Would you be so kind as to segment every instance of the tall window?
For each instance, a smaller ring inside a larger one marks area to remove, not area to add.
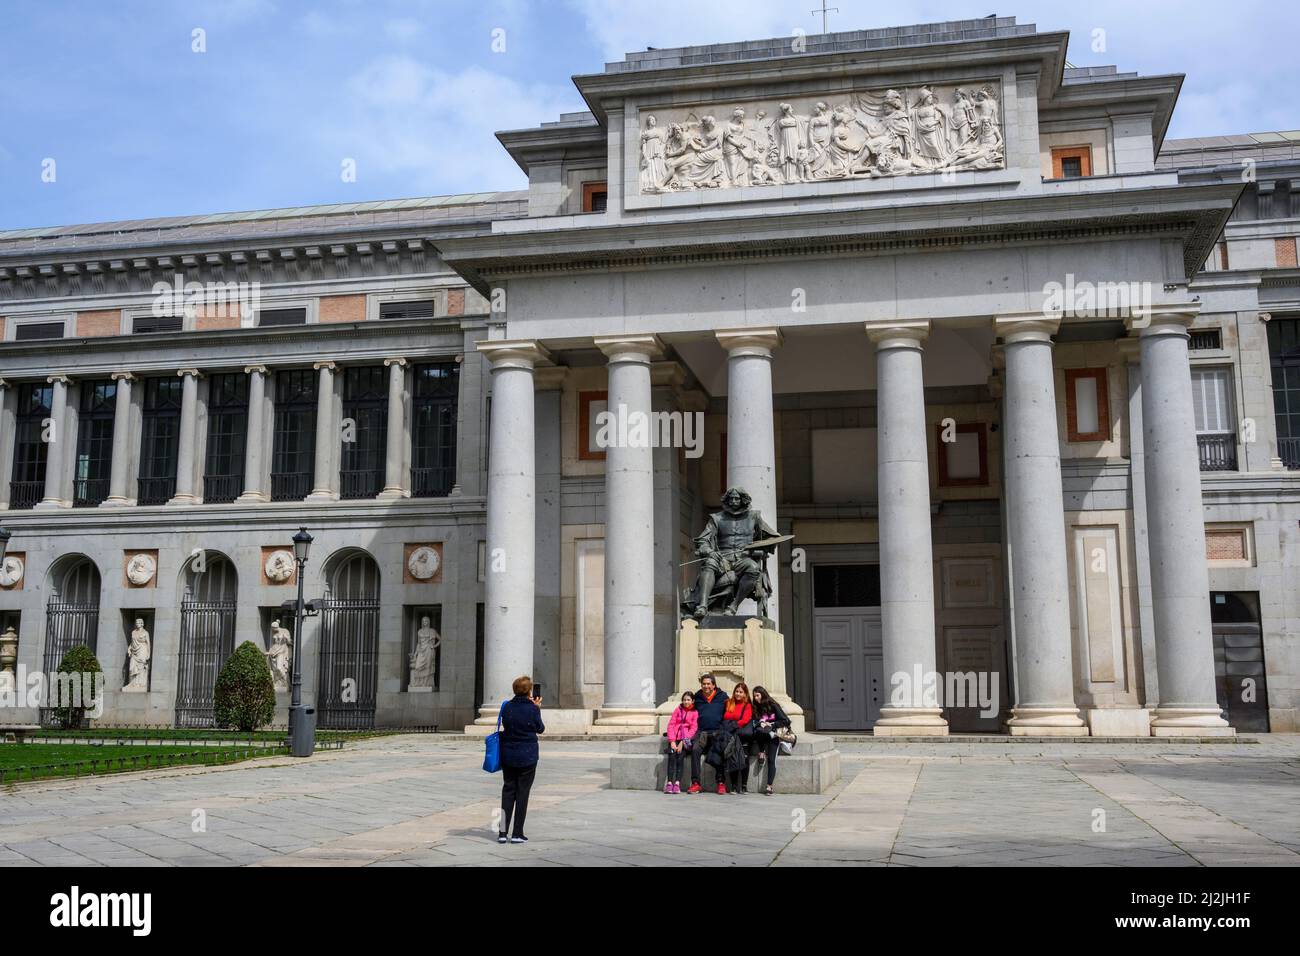
[[[1197,439],[1200,456],[1201,471],[1234,471],[1237,467],[1235,421],[1231,396],[1231,374],[1227,368],[1193,368],[1191,375]]]
[[[452,362],[417,365],[414,371],[411,488],[414,497],[437,497],[449,494],[456,478],[456,423],[459,387],[459,364]]]
[[[146,378],[138,491],[138,504],[143,505],[165,504],[175,493],[176,476],[183,380],[178,377]]]
[[[45,422],[51,414],[53,387],[48,384],[25,383],[19,387],[15,435],[15,449],[10,492],[10,509],[30,509],[43,498],[48,447],[43,437]]]
[[[301,500],[311,491],[314,462],[314,435],[316,420],[317,376],[312,368],[277,371],[275,383],[275,408],[271,484],[271,497],[273,501]]]
[[[346,499],[373,498],[382,490],[384,478],[387,415],[386,370],[385,366],[346,367],[343,382],[343,415],[345,422],[342,445],[340,497]]]
[[[117,384],[113,380],[84,382],[81,387],[73,502],[75,507],[94,507],[108,497],[111,470],[116,392]]]
[[[1266,325],[1270,354],[1279,455],[1288,469],[1295,470],[1300,469],[1300,318],[1274,318]]]
[[[245,447],[249,409],[248,402],[248,375],[240,373],[213,375],[209,381],[207,442],[204,478],[204,501],[211,503],[226,503],[234,501],[242,491]]]

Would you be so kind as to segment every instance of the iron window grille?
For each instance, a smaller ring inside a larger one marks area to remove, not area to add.
[[[1194,351],[1203,350],[1218,350],[1222,349],[1221,336],[1221,329],[1200,329],[1190,331],[1189,349]]]
[[[210,503],[232,503],[242,492],[248,414],[248,377],[241,372],[213,375],[209,380],[207,442],[204,477],[204,501]]]
[[[437,314],[437,305],[435,299],[388,302],[379,303],[379,318],[384,320],[393,319],[427,319],[434,318]]]
[[[305,325],[307,320],[307,308],[283,308],[262,310],[258,314],[258,326],[263,327],[301,325]]]
[[[19,387],[17,412],[15,424],[15,448],[10,489],[10,509],[30,509],[43,498],[47,463],[48,445],[42,437],[52,409],[53,386],[48,384],[24,383]]]
[[[184,320],[183,316],[155,316],[151,314],[134,317],[132,321],[132,334],[143,334],[169,332],[178,332],[183,330]]]
[[[17,325],[14,331],[14,341],[23,341],[61,339],[65,338],[65,324],[62,320],[53,322],[39,322],[25,323]]]
[[[311,368],[277,371],[275,383],[275,406],[271,482],[271,497],[273,501],[303,500],[311,490],[314,464],[317,391],[317,375]]]
[[[111,380],[84,382],[81,388],[73,501],[74,507],[95,507],[108,497],[110,481],[117,383]]]
[[[1288,470],[1300,470],[1300,318],[1279,318],[1275,317],[1267,325],[1275,411],[1275,421],[1278,440],[1278,454]]]
[[[137,501],[141,505],[164,505],[175,493],[183,380],[178,376],[146,378]]]
[[[343,418],[350,424],[343,433],[340,476],[340,497],[344,499],[374,498],[382,490],[384,480],[387,415],[387,369],[383,366],[346,367],[343,382]]]
[[[459,366],[455,361],[417,365],[414,371],[412,441],[411,491],[413,497],[441,497],[449,494],[456,479],[456,426],[459,392]]]

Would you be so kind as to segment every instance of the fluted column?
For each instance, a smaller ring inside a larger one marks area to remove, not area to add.
[[[478,343],[478,350],[489,360],[491,371],[491,411],[487,487],[484,679],[484,698],[478,724],[494,725],[501,702],[511,696],[512,679],[533,671],[536,528],[536,488],[534,367],[550,358],[545,349],[533,341],[499,340]]]
[[[130,503],[127,493],[130,444],[128,438],[130,423],[131,391],[134,375],[129,372],[113,373],[112,378],[116,382],[112,452],[111,457],[109,494],[99,507],[122,507]]]
[[[759,328],[719,331],[715,337],[728,353],[727,434],[727,487],[742,487],[751,497],[752,506],[772,529],[778,529],[777,516],[772,368],[773,350],[783,342],[778,328]],[[769,618],[779,626],[778,586],[779,566],[774,550],[767,563],[772,588],[767,600]]]
[[[605,451],[604,703],[597,724],[645,725],[652,732],[657,699],[654,684],[654,484],[651,418],[652,404],[650,362],[662,354],[662,346],[654,335],[598,336],[595,342],[608,358],[608,411],[615,419]]]
[[[338,499],[333,487],[331,471],[335,456],[334,452],[340,445],[340,435],[335,422],[334,409],[334,373],[337,367],[333,361],[315,362],[313,366],[318,372],[316,430],[313,488],[306,500],[311,501],[332,501]]]
[[[995,327],[1004,344],[1006,382],[1004,396],[1004,440],[1006,444],[1006,473],[1004,485],[1012,576],[1016,657],[1016,702],[1008,728],[1013,735],[1087,736],[1088,730],[1075,707],[1065,529],[1052,351],[1059,320],[1036,314],[996,318]]]
[[[193,504],[198,500],[194,492],[195,453],[197,440],[197,387],[200,374],[198,369],[188,368],[177,370],[183,380],[175,491],[167,505],[182,505]]]
[[[245,472],[242,493],[237,500],[241,502],[260,502],[269,500],[269,496],[263,485],[265,468],[263,463],[264,441],[265,392],[267,373],[266,366],[254,365],[243,369],[248,376],[248,411],[246,425],[245,458]]]
[[[948,729],[938,698],[925,698],[926,677],[936,669],[929,460],[921,351],[928,335],[930,322],[867,323],[867,331],[876,348],[877,386],[878,496],[883,666],[889,698],[873,728],[876,735],[947,735]]]
[[[1142,406],[1148,543],[1158,676],[1159,702],[1151,723],[1153,736],[1231,735],[1235,732],[1222,717],[1216,693],[1201,482],[1191,386],[1187,328],[1196,316],[1197,305],[1143,311],[1128,322],[1138,335],[1142,370]]]
[[[403,465],[406,433],[404,422],[405,400],[405,371],[408,361],[399,357],[384,360],[389,372],[386,433],[385,484],[378,497],[394,499],[404,497]]]
[[[67,507],[70,503],[63,497],[64,485],[64,448],[67,444],[66,435],[67,424],[66,417],[67,392],[70,379],[65,375],[57,374],[48,377],[46,381],[52,385],[49,440],[47,446],[44,497],[34,507],[38,509],[49,509]]]

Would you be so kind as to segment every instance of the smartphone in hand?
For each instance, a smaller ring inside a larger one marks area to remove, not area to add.
[[[531,692],[531,699],[538,700],[542,698],[542,685],[539,683],[534,683]]]

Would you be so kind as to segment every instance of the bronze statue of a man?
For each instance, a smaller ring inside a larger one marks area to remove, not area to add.
[[[694,588],[684,605],[683,612],[699,619],[710,613],[736,614],[738,606],[751,596],[756,602],[759,616],[767,618],[767,598],[772,590],[765,560],[775,545],[753,548],[754,542],[777,537],[777,533],[764,522],[759,512],[750,508],[751,496],[741,488],[731,487],[722,497],[723,510],[710,516],[703,532],[694,539],[695,553],[701,562],[701,569]]]

